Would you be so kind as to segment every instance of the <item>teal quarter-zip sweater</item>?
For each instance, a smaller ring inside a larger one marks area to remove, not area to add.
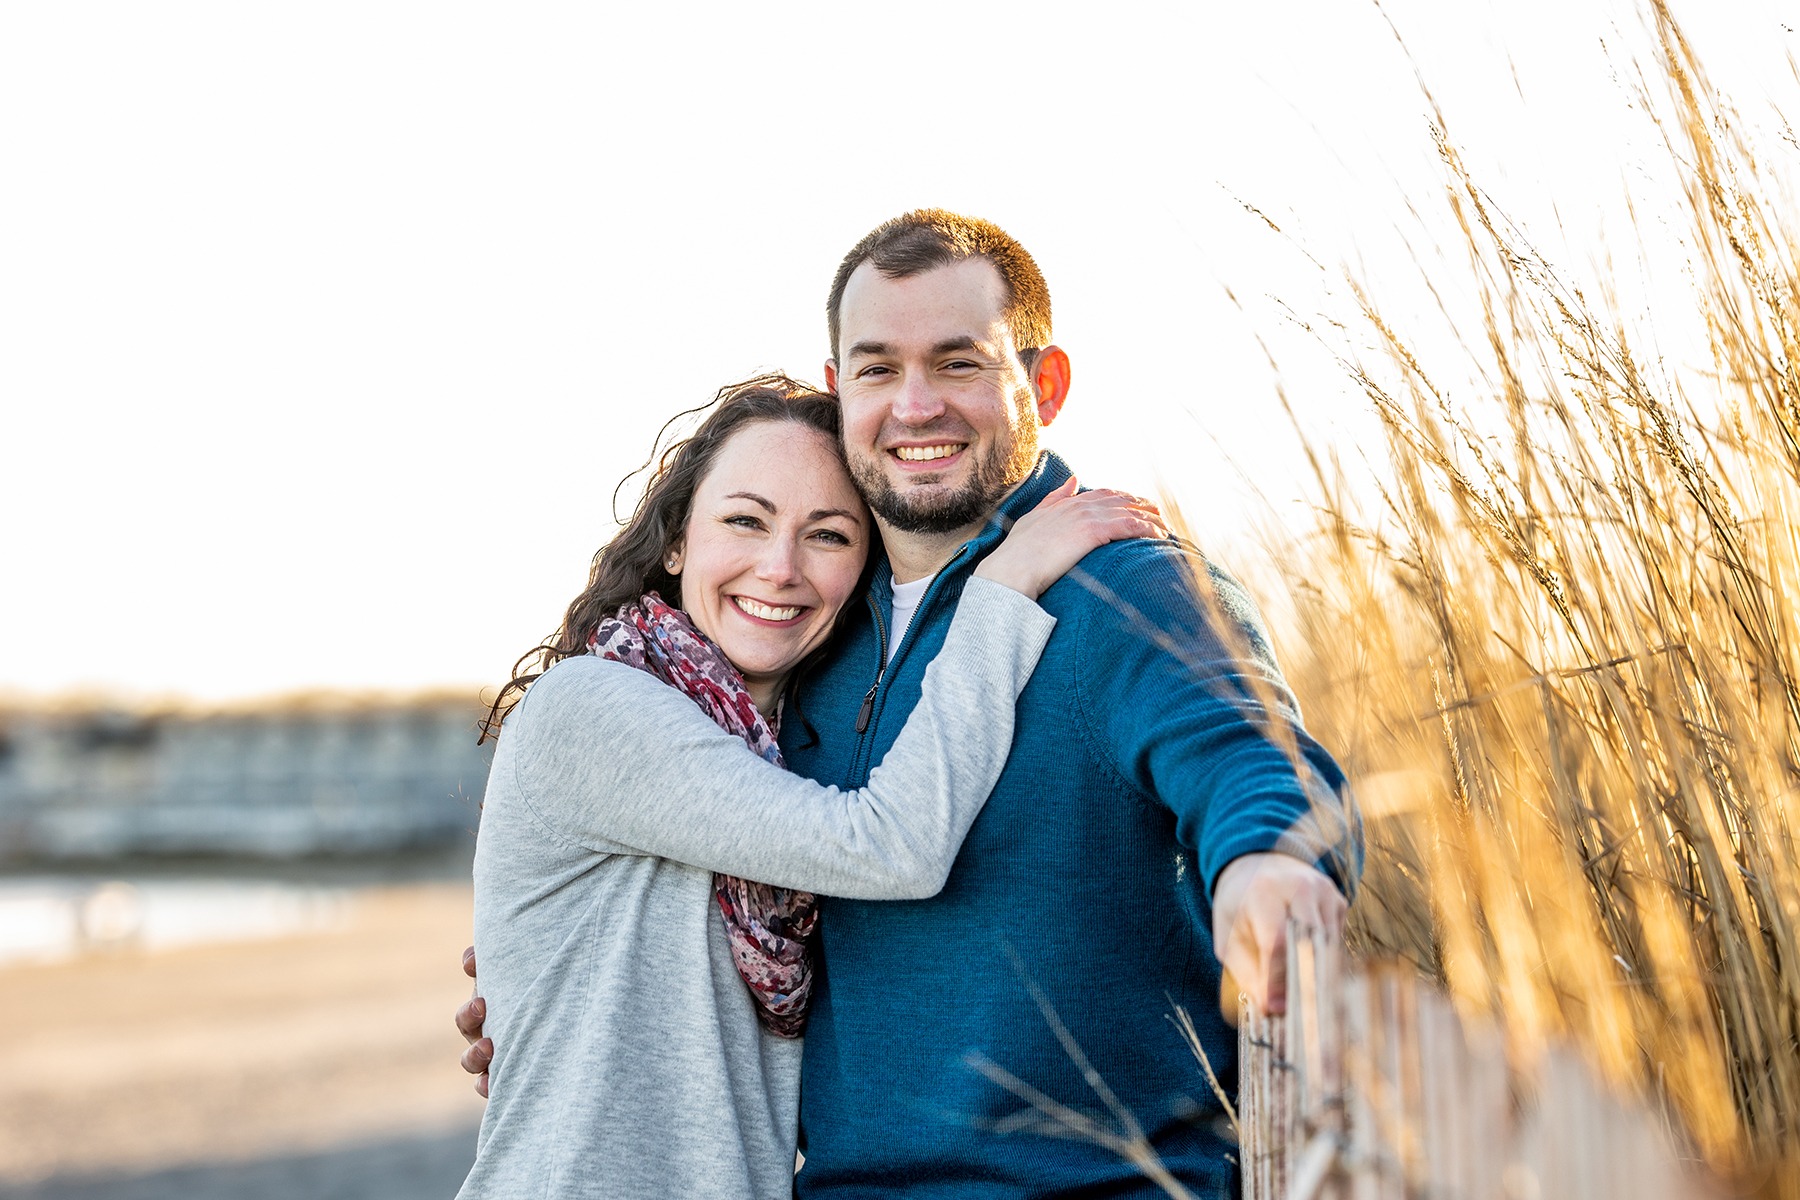
[[[1058,624],[1020,701],[1009,761],[937,897],[900,903],[825,899],[821,917],[823,966],[802,1057],[800,1197],[1113,1197],[1163,1194],[1112,1152],[1088,1141],[1044,1132],[1051,1125],[995,1080],[997,1072],[1118,1128],[1058,1035],[1066,1032],[1179,1177],[1199,1196],[1229,1195],[1234,1180],[1218,1104],[1169,1014],[1185,1007],[1226,1087],[1235,1086],[1235,1035],[1219,1015],[1220,970],[1212,952],[1209,897],[1218,872],[1237,855],[1280,848],[1310,858],[1324,855],[1319,829],[1342,828],[1341,770],[1304,731],[1249,598],[1226,574],[1202,565],[1175,541],[1132,540],[1098,548],[1039,599]],[[859,787],[902,729],[975,565],[1003,536],[997,523],[962,549],[932,583],[891,663],[881,666],[891,621],[891,575],[880,566],[865,613],[850,615],[836,651],[803,682],[782,737],[789,767],[825,783]],[[1061,459],[1048,453],[1000,510],[1016,518],[1071,474]]]

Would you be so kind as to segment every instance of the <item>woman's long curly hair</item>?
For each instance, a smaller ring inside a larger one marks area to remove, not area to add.
[[[688,521],[695,492],[729,437],[746,425],[761,421],[791,421],[823,432],[841,453],[841,420],[837,397],[779,373],[769,373],[722,388],[712,402],[675,415],[657,435],[661,446],[674,430],[699,413],[708,414],[691,435],[671,442],[639,470],[651,470],[649,482],[628,523],[594,556],[587,585],[569,606],[557,634],[518,658],[507,681],[481,722],[481,742],[495,735],[531,683],[558,661],[587,652],[587,641],[600,621],[653,590],[669,603],[681,608],[680,579],[665,568],[667,555],[680,539]],[[638,472],[631,473],[614,492],[615,512],[620,493]]]

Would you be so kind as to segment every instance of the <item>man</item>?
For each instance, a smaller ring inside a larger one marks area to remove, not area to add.
[[[803,1063],[799,1197],[1159,1195],[1130,1164],[1020,1099],[1091,1113],[1116,1130],[1107,1088],[1141,1125],[1166,1165],[1197,1195],[1225,1194],[1233,1174],[1215,1122],[1218,1106],[1167,1013],[1177,1003],[1193,1015],[1209,1060],[1230,1078],[1236,1043],[1220,1011],[1220,958],[1260,1006],[1280,1010],[1285,919],[1339,928],[1346,901],[1318,864],[1343,828],[1338,767],[1304,732],[1250,603],[1236,583],[1167,540],[1104,546],[1039,600],[1059,624],[1023,696],[1009,762],[940,895],[917,903],[823,901],[820,970]],[[805,681],[781,738],[790,768],[840,786],[860,786],[904,725],[969,574],[1010,522],[1070,476],[1065,463],[1038,448],[1038,429],[1056,419],[1070,390],[1069,356],[1051,342],[1049,294],[1031,256],[993,224],[928,209],[882,224],[844,258],[828,300],[832,349],[825,376],[843,405],[845,453],[887,545],[865,611],[850,615],[839,650]]]

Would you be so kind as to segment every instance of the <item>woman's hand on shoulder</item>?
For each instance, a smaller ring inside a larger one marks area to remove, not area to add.
[[[1170,533],[1157,507],[1146,499],[1115,490],[1101,488],[1078,493],[1076,480],[1072,477],[1014,523],[1004,540],[978,567],[973,574],[1002,584],[1035,599],[1089,552],[1109,542],[1132,538],[1164,538]]]

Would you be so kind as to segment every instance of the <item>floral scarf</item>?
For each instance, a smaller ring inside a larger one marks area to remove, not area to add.
[[[718,646],[696,628],[686,614],[667,605],[656,592],[648,592],[635,604],[622,605],[615,616],[601,621],[587,643],[591,653],[641,669],[683,692],[724,730],[741,736],[752,751],[775,766],[785,766],[772,728],[755,707],[743,679]],[[812,984],[810,938],[818,923],[815,895],[716,873],[713,885],[736,968],[750,990],[763,1025],[778,1036],[799,1037],[806,1023]]]

